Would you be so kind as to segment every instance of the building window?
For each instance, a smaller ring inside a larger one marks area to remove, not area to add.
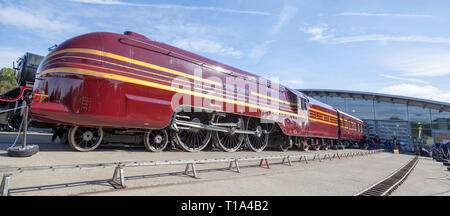
[[[380,101],[375,101],[375,119],[378,120],[385,120],[396,121],[407,120],[407,108],[405,104],[401,104],[388,102]]]
[[[332,106],[337,109],[342,111],[347,112],[346,110],[345,99],[341,97],[328,96],[326,100],[327,101],[326,103]]]
[[[440,112],[432,112],[435,110],[432,110],[431,115],[431,119],[432,129],[441,130],[450,130],[450,112],[445,112],[445,111],[438,113]]]

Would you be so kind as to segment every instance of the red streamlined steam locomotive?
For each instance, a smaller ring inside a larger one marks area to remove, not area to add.
[[[304,150],[309,148],[322,149],[352,144],[362,139],[363,129],[363,122],[358,119],[296,91],[266,79],[166,44],[153,41],[142,35],[132,32],[121,34],[101,32],[95,32],[69,39],[58,46],[47,55],[40,65],[36,75],[30,112],[34,121],[55,128],[55,134],[79,151],[92,151],[102,143],[132,143],[143,144],[150,151],[162,151],[170,143],[186,151],[194,152],[203,150],[210,143],[225,151],[233,152],[243,147],[256,151],[263,151],[267,146],[279,148],[284,151],[294,146]]]

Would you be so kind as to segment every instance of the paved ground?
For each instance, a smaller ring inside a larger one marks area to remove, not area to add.
[[[422,157],[408,178],[392,195],[403,196],[408,195],[443,196],[450,196],[450,173],[447,169],[443,164],[429,158]]]
[[[388,153],[379,153],[373,155],[343,159],[316,161],[308,163],[295,161],[292,166],[281,164],[281,160],[270,160],[271,169],[257,167],[257,161],[245,162],[240,162],[241,173],[236,173],[227,169],[227,163],[197,165],[199,178],[195,179],[183,174],[185,165],[150,167],[125,168],[124,172],[127,189],[115,190],[107,181],[112,177],[113,168],[48,172],[23,173],[12,176],[10,184],[10,196],[27,195],[185,195],[216,195],[220,196],[239,195],[352,195],[364,189],[387,176],[409,161],[413,157],[406,155],[396,155]],[[104,146],[94,151],[85,153],[73,151],[68,145],[62,145],[56,142],[50,142],[49,134],[30,134],[28,138],[30,144],[40,144],[40,153],[28,158],[14,158],[7,156],[6,150],[14,140],[14,134],[6,133],[0,133],[0,167],[12,167],[79,164],[130,161],[197,159],[305,153],[292,150],[286,153],[282,153],[278,151],[267,151],[260,153],[249,152],[245,151],[233,153],[219,152],[209,152],[189,153],[177,151],[158,153],[147,152],[143,147]],[[422,158],[415,169],[394,195],[449,195],[449,182],[447,171],[441,164],[426,158]],[[315,150],[304,154],[316,154]],[[336,152],[334,149],[326,152]]]

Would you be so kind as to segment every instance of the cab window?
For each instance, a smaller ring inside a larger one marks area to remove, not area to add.
[[[305,110],[309,109],[308,108],[307,104],[307,100],[305,98],[301,98],[300,96],[300,103],[301,101],[300,108],[300,109]]]

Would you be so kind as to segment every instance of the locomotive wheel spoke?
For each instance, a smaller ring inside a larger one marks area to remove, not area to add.
[[[268,143],[268,138],[269,134],[264,132],[265,128],[264,125],[259,123],[259,119],[251,118],[249,118],[247,122],[247,130],[256,131],[257,131],[257,134],[252,134],[246,135],[246,143],[251,150],[256,152],[260,152],[264,150],[267,147]]]
[[[177,132],[174,133],[174,141],[184,150],[190,152],[197,152],[203,150],[208,144],[210,140],[212,135],[211,131],[202,130],[200,129],[191,128],[189,129],[181,129]],[[189,121],[197,123],[208,124],[210,120],[210,116],[208,113],[198,112],[180,112],[179,115],[185,116],[189,117]]]
[[[103,138],[103,130],[100,128],[90,128],[74,126],[69,130],[68,136],[68,140],[71,147],[75,150],[84,152],[91,151],[95,149],[100,145]]]
[[[163,129],[164,130],[153,130],[149,131],[144,134],[144,145],[148,151],[155,152],[160,152],[164,150],[167,146],[169,141],[169,137],[167,131]]]
[[[224,151],[229,152],[234,152],[239,149],[243,142],[245,137],[245,135],[236,133],[233,134],[222,132],[215,131],[215,140],[219,148]],[[242,118],[243,117],[238,117],[234,116],[224,117],[218,116],[217,121],[219,123],[238,123],[239,126],[238,129],[243,129],[244,127],[244,122]]]

